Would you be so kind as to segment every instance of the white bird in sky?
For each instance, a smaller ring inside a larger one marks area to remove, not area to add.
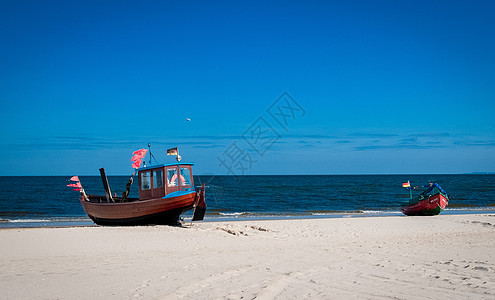
[[[191,119],[190,118],[186,118],[186,121],[191,121]]]

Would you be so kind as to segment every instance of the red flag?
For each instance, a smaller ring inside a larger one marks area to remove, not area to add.
[[[80,191],[82,190],[82,186],[79,180],[78,176],[73,176],[70,180],[75,182],[76,183],[72,183],[67,185],[69,187],[71,187],[76,188],[72,190],[76,191]]]
[[[144,158],[148,150],[149,149],[142,149],[135,151],[132,153],[136,156],[138,156]]]
[[[138,169],[140,167],[142,160],[145,156],[148,150],[149,149],[141,149],[133,152],[134,156],[131,158],[132,164],[132,168]]]
[[[142,161],[140,159],[139,161],[135,161],[132,165],[132,168],[138,169],[140,166]]]
[[[134,152],[133,151],[134,156],[131,159],[131,161],[135,161],[142,160],[145,156],[148,150],[146,149],[141,149]]]

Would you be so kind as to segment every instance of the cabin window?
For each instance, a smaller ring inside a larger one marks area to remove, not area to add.
[[[167,183],[168,187],[173,187],[178,185],[177,180],[177,169],[175,168],[171,169],[167,169]]]
[[[151,187],[151,182],[150,177],[151,173],[150,171],[146,171],[141,173],[141,190],[149,190]]]
[[[182,179],[181,185],[191,187],[191,183],[190,170],[189,168],[181,168],[181,181]]]
[[[163,179],[162,170],[154,170],[153,173],[153,188],[159,188],[163,187]]]

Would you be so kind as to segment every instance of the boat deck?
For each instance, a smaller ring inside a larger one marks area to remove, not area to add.
[[[87,196],[89,200],[90,203],[108,203],[105,195],[95,195],[87,194]],[[122,201],[122,197],[111,197],[114,199],[115,203],[130,202],[140,201],[139,200],[139,198],[126,198],[125,201]]]

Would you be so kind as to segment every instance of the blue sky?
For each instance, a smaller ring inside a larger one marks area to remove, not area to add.
[[[495,2],[491,1],[256,1],[0,1],[0,102],[1,175],[98,175],[98,168],[105,167],[108,174],[126,175],[132,172],[130,158],[132,152],[150,143],[159,162],[171,162],[174,158],[165,156],[166,148],[178,146],[184,160],[196,162],[196,174],[365,174],[456,173],[495,171]]]

